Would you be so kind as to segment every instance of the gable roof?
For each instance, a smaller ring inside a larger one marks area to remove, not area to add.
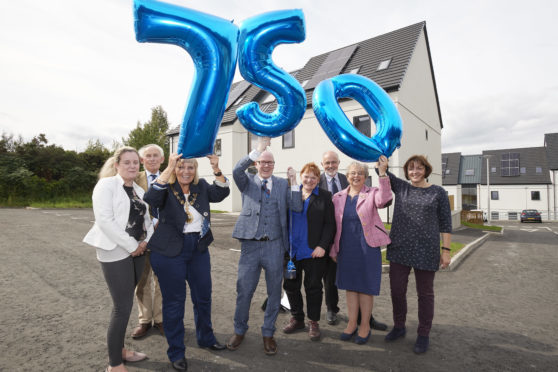
[[[342,50],[351,50],[345,65],[340,69],[339,74],[348,73],[357,68],[359,69],[358,74],[371,79],[381,86],[387,92],[399,90],[420,36],[424,31],[428,53],[429,63],[431,70],[436,97],[436,101],[440,122],[443,127],[432,63],[426,28],[426,22],[422,21],[418,23],[396,30],[310,58],[302,69],[289,73],[301,83],[312,80],[323,64],[331,54],[338,54]],[[232,125],[237,118],[236,111],[240,106],[252,101],[261,102],[269,93],[251,84],[242,95],[242,100],[238,102],[230,101],[222,120],[222,125]],[[262,111],[270,113],[275,110],[277,104],[275,100],[273,102],[260,104]],[[307,103],[308,107],[312,106],[313,87],[306,89]],[[239,91],[239,85],[247,84],[244,80],[232,84],[230,92]],[[378,70],[379,63],[390,59],[389,67],[384,70]],[[180,125],[168,131],[167,135],[178,134]]]
[[[545,145],[547,158],[547,162],[549,169],[554,170],[558,170],[558,133],[549,133],[545,135]]]
[[[492,155],[489,162],[490,166],[490,184],[499,185],[504,185],[508,184],[512,185],[525,184],[551,184],[549,169],[546,158],[546,151],[545,147],[532,147],[530,148],[517,148],[494,150],[483,151],[483,155]],[[502,167],[504,156],[511,153],[519,154],[519,167],[521,171],[524,167],[525,173],[520,172],[518,176],[502,176]],[[481,183],[486,185],[486,160],[482,161]],[[540,168],[540,172],[537,172],[537,168]],[[494,168],[495,172],[491,172]]]

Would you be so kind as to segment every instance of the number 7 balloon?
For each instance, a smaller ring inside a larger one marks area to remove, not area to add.
[[[199,157],[213,153],[214,142],[224,113],[231,83],[234,76],[237,58],[238,27],[230,21],[190,9],[152,0],[134,0],[135,33],[138,42],[166,43],[179,46],[186,50],[192,58],[195,66],[195,73],[179,136],[177,151],[186,158]]]

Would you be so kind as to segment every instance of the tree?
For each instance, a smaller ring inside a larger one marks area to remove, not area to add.
[[[124,144],[138,149],[145,145],[153,143],[153,144],[157,144],[163,148],[168,155],[168,139],[166,135],[169,128],[169,125],[166,113],[160,105],[156,107],[152,108],[151,120],[143,124],[138,121],[136,128],[129,132],[128,139],[124,138],[122,139]]]

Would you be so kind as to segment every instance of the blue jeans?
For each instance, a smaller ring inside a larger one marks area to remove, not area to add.
[[[259,281],[261,270],[263,268],[265,272],[265,277],[267,289],[268,301],[264,317],[264,323],[261,329],[263,337],[272,337],[275,331],[275,323],[279,312],[281,297],[281,286],[283,275],[283,265],[284,249],[281,239],[270,241],[252,241],[246,240],[241,242],[241,253],[238,268],[237,291],[236,309],[234,319],[234,329],[236,334],[244,335],[248,329],[249,312],[252,298]]]
[[[159,280],[163,301],[163,326],[169,347],[167,353],[170,361],[173,362],[181,359],[185,356],[184,333],[184,312],[186,296],[186,280],[190,288],[190,294],[194,309],[194,317],[196,329],[196,334],[198,345],[205,347],[213,345],[217,342],[213,332],[211,320],[211,297],[212,289],[210,261],[209,251],[199,252],[197,246],[199,235],[195,234],[184,234],[182,253],[174,257],[168,257],[153,251],[150,258],[152,267]]]

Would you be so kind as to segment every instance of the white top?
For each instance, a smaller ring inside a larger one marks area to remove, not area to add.
[[[183,233],[200,232],[201,232],[202,226],[203,217],[193,206],[188,203],[188,198],[190,194],[188,193],[189,194],[184,194],[185,199],[188,204],[188,208],[189,212],[192,214],[193,220],[191,223],[185,223],[183,231]]]
[[[95,217],[95,221],[94,225],[83,239],[84,242],[97,248],[97,259],[101,262],[112,262],[121,260],[126,258],[137,249],[139,243],[125,231],[129,217],[130,209],[130,199],[123,186],[125,181],[119,175],[103,178],[98,181],[93,191],[92,199],[93,203],[93,210]],[[144,223],[147,233],[145,241],[147,242],[153,233],[153,226],[148,212],[144,217]],[[142,199],[145,191],[134,182],[133,187],[136,194]]]

